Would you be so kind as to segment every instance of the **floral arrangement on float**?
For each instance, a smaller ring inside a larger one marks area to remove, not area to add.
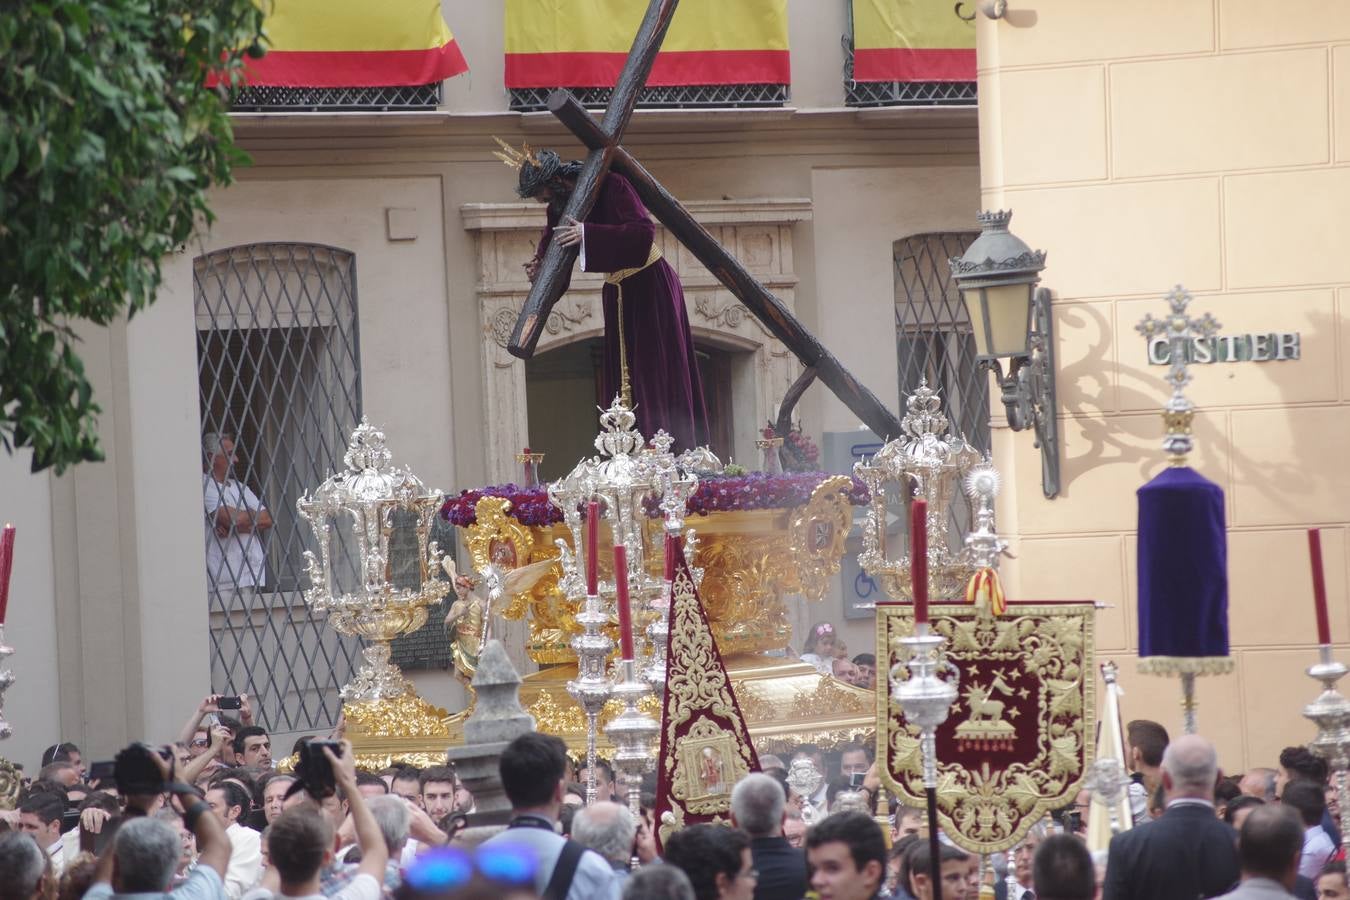
[[[800,507],[809,501],[814,490],[832,474],[818,471],[796,471],[785,473],[750,472],[742,474],[701,476],[696,489],[686,504],[687,514],[705,516],[712,513]],[[545,527],[563,522],[563,512],[550,502],[546,485],[525,486],[505,484],[464,491],[448,499],[442,507],[441,514],[451,525],[466,528],[476,523],[476,504],[484,497],[503,497],[511,501],[511,516],[524,525],[531,527]],[[854,476],[847,497],[852,506],[862,506],[869,502],[870,496],[864,484]],[[658,518],[662,512],[654,504],[646,511],[649,517]]]

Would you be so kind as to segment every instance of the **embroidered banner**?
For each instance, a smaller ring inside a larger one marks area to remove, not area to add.
[[[930,607],[930,621],[934,632],[947,638],[943,655],[959,669],[958,699],[936,734],[939,820],[944,831],[959,847],[981,854],[1006,850],[1022,838],[1030,827],[1052,811],[1072,803],[1092,762],[1096,723],[1093,602],[1013,602],[1000,618],[967,605],[945,604]],[[881,780],[908,805],[920,809],[926,804],[919,736],[884,690],[878,690],[878,757]],[[913,607],[908,604],[877,604],[879,675],[907,661],[896,639],[913,633]]]
[[[648,4],[634,0],[507,0],[505,14],[505,82],[507,88],[610,87],[615,84]],[[787,0],[681,0],[647,81],[648,86],[789,83]]]
[[[656,807],[659,839],[663,841],[674,831],[697,822],[729,821],[731,789],[747,773],[759,770],[759,761],[741,710],[682,552],[677,557],[669,624],[666,691],[663,699]]]
[[[248,60],[248,83],[252,86],[321,87],[369,87],[432,84],[466,71],[469,66],[442,15],[439,0],[388,0],[376,4],[362,0],[273,0],[264,23],[268,52],[259,60]]]
[[[866,82],[953,81],[976,81],[975,24],[958,18],[950,3],[936,3],[931,0],[852,0],[854,55],[854,80]],[[973,3],[966,3],[966,7],[973,10]]]

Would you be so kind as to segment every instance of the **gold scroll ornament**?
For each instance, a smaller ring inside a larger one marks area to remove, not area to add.
[[[1008,850],[1051,811],[1072,803],[1093,760],[1096,722],[1095,689],[1095,605],[1090,602],[1042,603],[1012,603],[1002,618],[963,604],[934,605],[931,609],[932,629],[946,638],[945,657],[960,669],[959,697],[937,734],[938,808],[941,827],[957,846],[980,854]],[[883,690],[877,696],[879,770],[883,783],[907,805],[921,808],[925,802],[918,729],[909,726]],[[912,606],[880,603],[877,609],[878,645],[885,657],[878,667],[878,676],[906,660],[897,638],[913,634]],[[908,675],[902,664],[896,675]]]

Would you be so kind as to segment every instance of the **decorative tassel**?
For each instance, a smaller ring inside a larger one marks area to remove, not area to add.
[[[985,567],[976,571],[969,580],[966,588],[965,597],[967,603],[972,603],[978,608],[988,607],[994,616],[1001,616],[1006,610],[1008,604],[997,573],[992,567]]]

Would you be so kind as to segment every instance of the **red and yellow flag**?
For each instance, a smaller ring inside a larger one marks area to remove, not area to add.
[[[261,4],[267,12],[264,27],[268,50],[262,59],[247,61],[250,86],[323,87],[365,87],[433,84],[468,70],[468,65],[441,13],[440,0],[264,0]]]
[[[853,0],[854,80],[866,82],[917,81],[975,81],[976,73],[974,24],[957,17],[950,3],[927,0]]]
[[[505,80],[507,88],[609,87],[614,86],[648,5],[640,0],[507,0],[505,15]],[[766,83],[787,84],[790,80],[786,0],[683,0],[678,7],[647,83],[662,86]]]

